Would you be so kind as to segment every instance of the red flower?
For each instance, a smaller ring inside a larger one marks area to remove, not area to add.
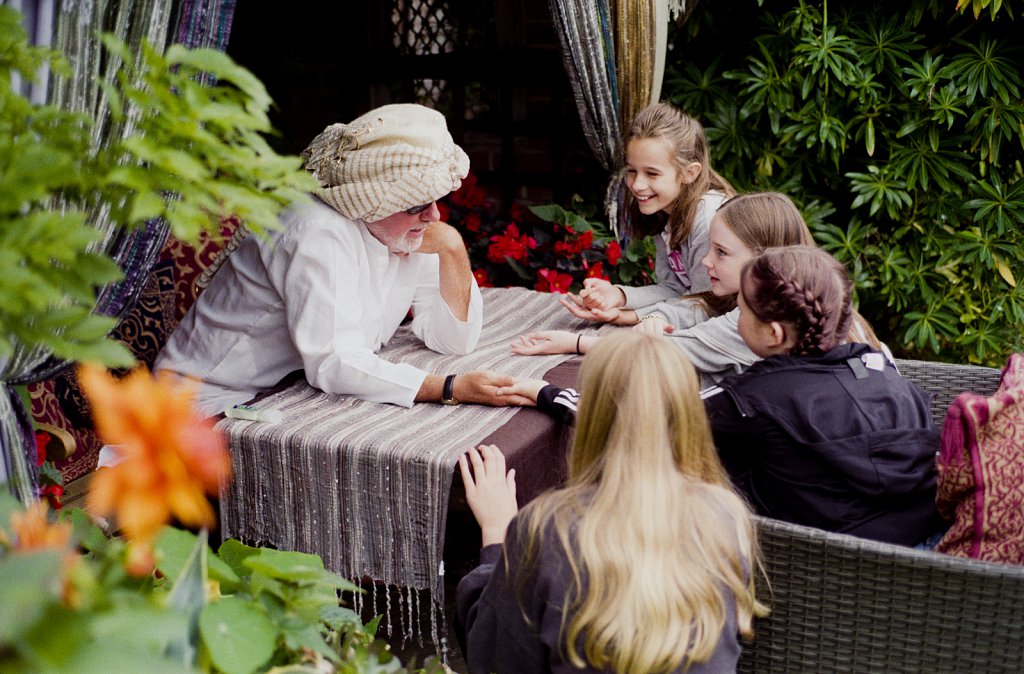
[[[451,194],[449,198],[452,204],[458,207],[463,208],[468,210],[478,206],[483,206],[486,201],[486,195],[483,189],[477,187],[477,179],[475,174],[470,173],[462,182],[461,187],[455,192]]]
[[[450,216],[450,211],[447,205],[439,201],[435,203],[440,213],[439,220],[442,222],[448,223]]]
[[[607,246],[605,252],[607,260],[613,266],[617,265],[621,259],[622,253],[621,247],[618,241],[612,240]]]
[[[469,211],[464,217],[462,223],[468,231],[475,232],[479,231],[482,221],[480,214],[476,211]]]
[[[61,500],[65,490],[62,485],[49,484],[40,489],[40,496],[46,499],[51,509],[58,510],[62,508],[63,504]]]
[[[593,244],[593,231],[586,231],[568,242],[560,241],[555,243],[554,247],[555,253],[567,256],[577,255],[583,251],[591,248]]]
[[[488,273],[486,269],[481,268],[481,269],[474,270],[473,274],[476,280],[478,287],[493,287],[493,284],[489,277]]]
[[[518,202],[514,202],[510,209],[510,219],[516,222],[525,222],[534,217],[529,208]]]
[[[37,465],[42,466],[46,459],[46,445],[50,442],[51,438],[50,434],[44,431],[37,430],[35,433],[35,437],[37,452]]]
[[[601,278],[607,280],[609,280],[607,276],[603,270],[603,266],[601,262],[598,262],[588,268],[586,276],[588,278]]]
[[[574,280],[571,275],[548,269],[542,269],[538,271],[538,279],[534,289],[544,292],[568,293]]]
[[[489,261],[499,263],[505,262],[507,258],[518,261],[522,261],[526,258],[528,250],[536,248],[537,244],[536,240],[526,235],[520,235],[518,228],[514,223],[508,225],[503,235],[491,236],[492,245],[488,248],[487,256]]]

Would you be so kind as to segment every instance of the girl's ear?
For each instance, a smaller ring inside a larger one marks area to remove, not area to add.
[[[788,353],[796,344],[796,340],[792,329],[784,323],[777,321],[771,321],[768,325],[767,343],[770,348],[777,353]]]
[[[683,184],[686,185],[693,183],[699,175],[703,167],[699,162],[691,162],[686,165],[681,173],[681,179]]]

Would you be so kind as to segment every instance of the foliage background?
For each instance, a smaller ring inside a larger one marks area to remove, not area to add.
[[[845,263],[855,277],[861,310],[895,351],[911,357],[1002,365],[1010,351],[1022,351],[1024,256],[1024,186],[1021,161],[1024,154],[1024,70],[1018,2],[962,1],[959,13],[951,2],[919,0],[904,3],[723,0],[700,3],[689,22],[673,34],[663,95],[702,121],[708,131],[714,165],[741,190],[777,190],[790,194],[803,209],[819,243]]]

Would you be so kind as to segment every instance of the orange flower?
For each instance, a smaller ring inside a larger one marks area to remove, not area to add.
[[[40,500],[29,506],[27,510],[10,514],[11,527],[14,538],[13,542],[0,533],[0,541],[8,545],[14,552],[24,552],[50,550],[73,554],[70,544],[72,535],[72,528],[69,522],[49,522],[47,516],[48,509],[45,501]]]
[[[11,529],[14,539],[10,540],[5,533],[0,532],[0,542],[15,554],[44,551],[55,551],[59,553],[62,561],[62,574],[59,580],[62,598],[66,605],[74,607],[79,603],[79,593],[74,587],[70,579],[74,567],[80,560],[80,554],[71,546],[73,529],[69,522],[50,522],[47,516],[48,508],[45,500],[40,500],[29,506],[25,511],[12,513],[10,517]]]
[[[117,465],[97,470],[92,479],[87,499],[88,509],[100,517],[113,514],[125,537],[138,546],[130,553],[137,571],[148,556],[148,549],[161,527],[175,518],[187,526],[213,526],[216,518],[205,494],[215,495],[229,476],[230,460],[223,437],[213,429],[213,422],[200,417],[193,408],[193,388],[166,372],[152,376],[143,368],[138,368],[119,381],[101,367],[86,364],[79,369],[79,379],[89,401],[97,434],[104,442],[118,447],[121,460]]]

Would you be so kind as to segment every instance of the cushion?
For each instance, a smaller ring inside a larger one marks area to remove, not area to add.
[[[246,233],[235,218],[223,221],[219,237],[202,233],[196,246],[169,237],[136,303],[110,335],[125,343],[140,363],[151,367],[157,355],[171,333],[191,306],[216,265],[223,261],[226,241],[232,250]],[[78,450],[68,458],[57,463],[65,484],[95,469],[102,443],[93,431],[87,403],[78,385],[73,367],[52,378],[29,386],[32,406],[31,413],[36,422],[49,424],[68,431],[76,441]]]
[[[938,464],[937,505],[941,514],[954,522],[937,546],[938,551],[960,556],[1006,563],[1024,564],[1024,355],[1014,354],[1009,358],[996,393],[989,397],[971,393],[961,393],[951,405],[944,420]]]

